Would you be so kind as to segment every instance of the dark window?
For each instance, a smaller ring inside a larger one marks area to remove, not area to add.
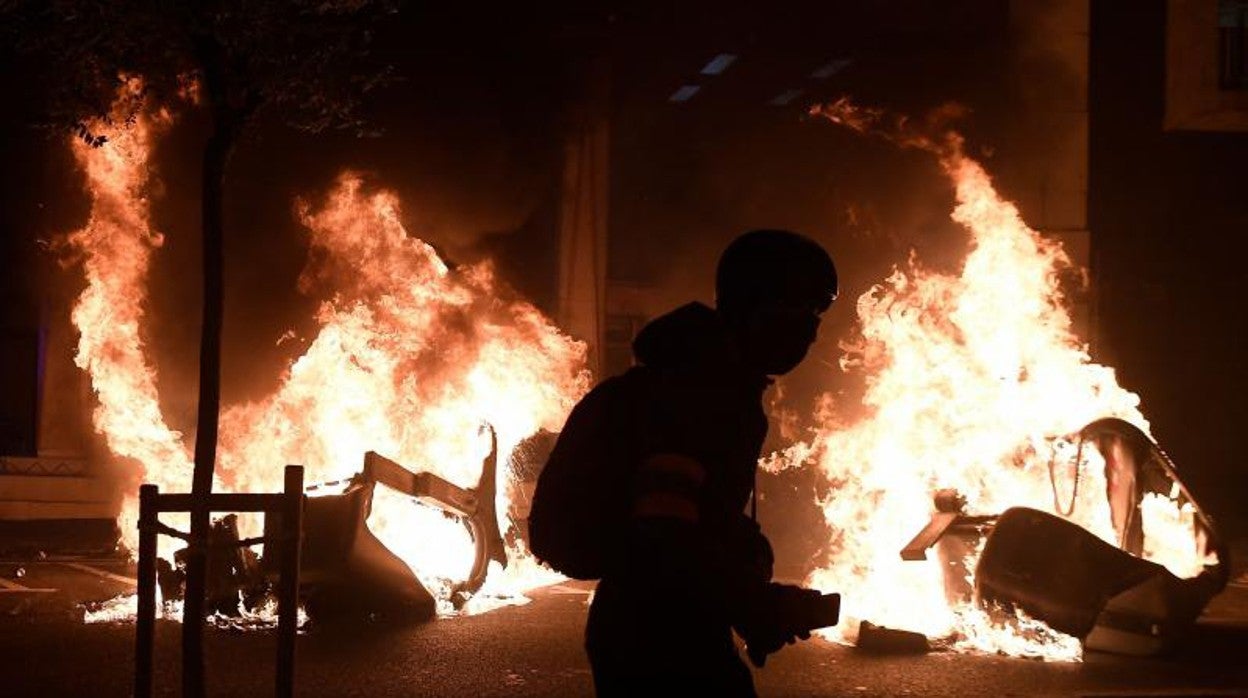
[[[1226,90],[1237,90],[1248,89],[1248,45],[1248,0],[1219,0],[1218,22],[1219,26],[1219,88]]]
[[[36,456],[37,447],[38,395],[41,350],[39,333],[35,330],[11,330],[0,328],[0,456]]]

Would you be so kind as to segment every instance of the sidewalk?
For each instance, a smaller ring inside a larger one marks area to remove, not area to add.
[[[41,553],[48,555],[84,555],[108,557],[124,555],[118,548],[119,532],[114,519],[31,519],[12,521],[0,521],[0,556],[29,559],[34,559]]]

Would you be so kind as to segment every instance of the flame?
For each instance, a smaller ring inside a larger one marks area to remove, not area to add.
[[[1083,462],[1075,463],[1076,446],[1066,437],[1095,419],[1115,415],[1148,431],[1137,396],[1117,384],[1113,369],[1092,362],[1087,347],[1075,334],[1058,278],[1074,266],[1060,245],[1026,226],[1015,206],[998,195],[984,166],[964,154],[961,136],[940,126],[954,111],[946,110],[922,125],[842,100],[811,112],[856,130],[881,135],[897,144],[932,152],[953,187],[956,204],[950,216],[970,234],[970,251],[957,274],[924,269],[916,258],[858,298],[856,310],[862,335],[841,366],[866,375],[865,418],[845,425],[826,409],[810,442],[769,463],[776,468],[810,457],[834,484],[821,506],[832,535],[828,564],[810,575],[809,582],[818,589],[846,591],[843,619],[836,639],[847,640],[860,619],[950,639],[958,648],[1055,659],[1078,659],[1080,644],[1027,619],[999,626],[964,598],[947,598],[941,561],[904,562],[897,553],[928,522],[935,490],[952,487],[966,497],[968,513],[994,514],[1014,505],[1054,511],[1074,506],[1070,518],[1111,543],[1117,544],[1105,497],[1104,463],[1093,448],[1084,449]],[[951,562],[973,571],[978,548]]]
[[[565,336],[531,304],[510,298],[499,288],[489,262],[451,269],[428,244],[406,233],[397,196],[387,191],[366,192],[361,175],[344,173],[322,204],[299,203],[299,218],[310,234],[311,257],[300,288],[326,294],[315,319],[319,327],[306,352],[289,366],[277,391],[264,400],[229,407],[222,414],[217,475],[220,491],[279,491],[285,463],[303,463],[308,483],[345,478],[359,471],[365,451],[375,450],[416,470],[429,471],[466,488],[476,483],[487,444],[478,427],[486,421],[497,431],[499,450],[500,531],[510,531],[509,502],[515,485],[508,456],[516,445],[539,429],[557,430],[574,402],[589,388],[584,344]],[[97,149],[75,141],[73,148],[93,201],[88,225],[67,237],[70,248],[80,255],[88,283],[72,314],[81,336],[76,362],[90,374],[98,400],[93,423],[113,454],[139,463],[138,480],[157,484],[165,491],[189,491],[192,463],[182,435],[168,427],[161,412],[154,371],[142,336],[150,255],[162,242],[152,230],[146,196],[153,139],[171,122],[167,113],[141,107],[142,82],[129,80],[109,121],[110,141]],[[465,530],[440,513],[379,487],[369,526],[436,594],[467,574],[474,550]],[[553,580],[517,542],[509,548],[506,574],[492,573],[489,587],[501,598]],[[119,523],[128,548],[135,550],[136,498],[128,497]],[[167,556],[177,541],[163,536],[161,554]]]
[[[74,362],[88,373],[98,398],[92,421],[113,454],[139,462],[141,480],[174,491],[189,491],[193,463],[180,433],[167,427],[161,414],[154,369],[146,354],[142,329],[147,295],[143,290],[153,251],[163,245],[163,236],[152,229],[150,206],[146,193],[152,171],[150,160],[153,139],[172,124],[169,112],[144,108],[142,79],[126,77],[109,117],[88,124],[92,131],[109,131],[109,140],[104,147],[94,147],[75,137],[71,148],[91,194],[91,209],[86,227],[66,237],[66,245],[81,261],[87,284],[73,308],[71,320],[81,333]],[[126,545],[135,550],[137,541],[137,489],[127,492],[119,522]]]
[[[337,480],[358,472],[364,451],[375,450],[415,470],[428,471],[464,487],[475,485],[488,444],[478,428],[483,420],[496,428],[501,456],[539,429],[556,430],[588,384],[583,345],[564,336],[530,304],[500,299],[489,263],[450,270],[429,245],[408,235],[402,224],[397,196],[389,192],[366,193],[360,175],[345,173],[320,208],[301,202],[300,218],[311,234],[312,259],[300,283],[306,289],[329,284],[334,294],[318,309],[319,334],[294,364],[277,392],[266,400],[229,409],[222,418],[222,477],[228,486],[249,492],[278,487],[280,467],[253,468],[252,464],[304,463],[311,481]],[[379,488],[370,525],[379,539],[409,563],[431,590],[445,585],[438,580],[463,579],[472,560],[472,547],[463,528],[436,511]],[[507,512],[513,481],[505,472],[499,484],[499,512]],[[517,563],[507,574],[518,578],[527,567]],[[503,520],[499,529],[507,532],[510,522]]]
[[[1181,578],[1190,578],[1199,575],[1206,567],[1217,563],[1217,553],[1205,550],[1204,542],[1191,534],[1196,528],[1196,512],[1193,504],[1186,501],[1178,505],[1178,492],[1171,492],[1169,496],[1152,492],[1146,493],[1140,505],[1142,527],[1144,536],[1142,557],[1162,564],[1174,575]]]

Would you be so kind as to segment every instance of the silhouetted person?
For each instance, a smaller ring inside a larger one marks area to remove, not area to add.
[[[685,691],[714,696],[754,695],[752,673],[739,656],[732,634],[736,628],[756,662],[798,637],[808,637],[806,630],[787,626],[780,608],[818,592],[772,583],[772,549],[754,520],[752,499],[756,466],[768,427],[761,399],[772,378],[796,368],[814,342],[821,317],[837,294],[837,274],[830,256],[813,240],[789,231],[761,230],[741,235],[726,248],[717,267],[715,308],[692,302],[644,326],[633,343],[637,366],[596,386],[573,411],[545,468],[554,472],[597,448],[622,474],[617,493],[587,506],[620,509],[609,518],[618,523],[603,554],[601,577],[589,614],[585,639],[597,692],[603,696]]]

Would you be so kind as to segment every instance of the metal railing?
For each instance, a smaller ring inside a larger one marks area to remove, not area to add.
[[[225,493],[208,495],[211,512],[259,512],[280,517],[281,525],[277,537],[243,539],[231,545],[246,546],[262,543],[266,544],[266,552],[280,557],[277,584],[278,610],[276,677],[275,693],[280,698],[294,696],[295,639],[297,626],[299,573],[304,502],[302,466],[287,465],[284,474],[284,488],[281,493],[263,494],[239,494]],[[190,511],[194,500],[190,494],[160,494],[156,485],[140,486],[135,672],[134,695],[139,698],[152,696],[157,574],[157,537],[161,534],[174,536],[196,546],[189,535],[159,522],[160,513]]]

